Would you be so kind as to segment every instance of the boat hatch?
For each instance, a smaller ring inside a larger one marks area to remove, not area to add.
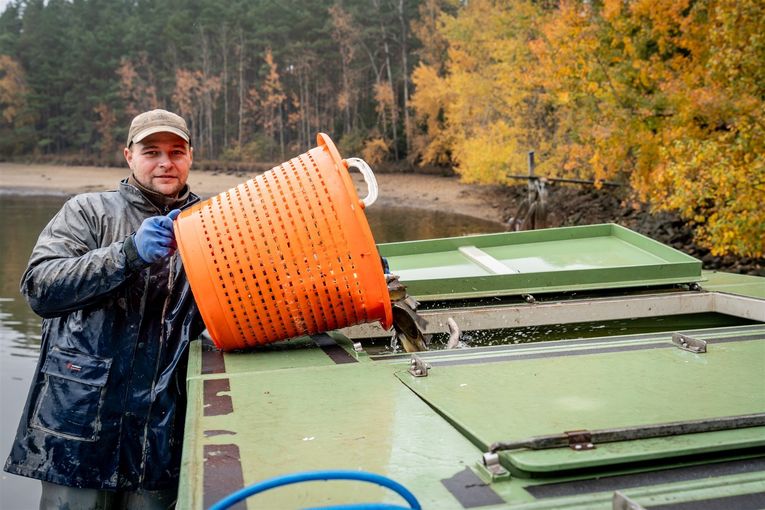
[[[445,356],[439,353],[420,353],[420,377],[404,369],[395,375],[485,453],[497,453],[500,464],[508,470],[539,474],[612,465],[656,462],[686,456],[734,451],[738,454],[765,446],[765,324],[690,331],[683,336],[671,333],[563,341],[543,346],[533,344],[508,346],[479,355],[466,353]],[[707,350],[683,348],[690,338]]]
[[[381,255],[387,258],[392,273],[399,275],[409,293],[421,301],[583,290],[620,288],[697,282],[702,280],[700,261],[662,244],[614,224],[605,224],[531,231],[384,244],[378,246]]]

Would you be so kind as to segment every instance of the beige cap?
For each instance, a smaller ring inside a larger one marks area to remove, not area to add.
[[[184,119],[177,114],[161,109],[156,109],[139,114],[132,120],[129,131],[126,146],[129,147],[133,143],[139,142],[146,137],[152,134],[160,132],[169,132],[177,135],[189,143],[190,139],[190,133]]]

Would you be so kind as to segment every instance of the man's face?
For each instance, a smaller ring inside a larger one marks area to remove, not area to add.
[[[148,136],[139,142],[133,144],[131,148],[125,148],[124,153],[126,160],[136,179],[140,184],[149,189],[167,196],[176,196],[186,183],[192,161],[192,151],[187,142],[177,135],[167,132],[160,132]]]

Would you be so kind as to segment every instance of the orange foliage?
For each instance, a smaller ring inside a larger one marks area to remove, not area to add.
[[[272,137],[277,129],[277,125],[280,118],[279,113],[280,105],[287,99],[285,95],[276,64],[271,49],[267,48],[265,56],[265,60],[268,72],[261,89],[260,101],[263,117],[263,125],[266,132]]]
[[[139,70],[148,69],[150,68],[147,61],[147,57],[144,53],[139,59],[138,64],[139,69],[136,69],[136,65],[130,59],[122,58],[120,65],[116,72],[120,80],[119,93],[124,102],[125,112],[131,118],[141,112],[159,107],[156,89],[149,71],[146,71],[147,76],[142,76]]]
[[[108,107],[105,103],[100,103],[94,108],[94,112],[98,114],[99,118],[96,122],[96,129],[100,136],[100,151],[103,157],[112,155],[117,147],[114,140],[114,129],[117,123],[116,115],[113,110]]]
[[[26,81],[23,69],[19,63],[11,57],[7,55],[0,55],[0,110],[2,113],[2,118],[7,124],[12,126],[14,122],[26,105],[26,97],[27,90]]]

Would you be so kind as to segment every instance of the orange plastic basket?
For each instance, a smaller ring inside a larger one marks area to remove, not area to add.
[[[328,135],[318,134],[317,147],[227,191],[183,211],[175,221],[176,240],[192,291],[206,326],[216,345],[223,350],[242,349],[308,334],[314,334],[365,322],[379,321],[388,330],[392,323],[391,305],[379,256],[363,208],[376,199],[376,183],[370,169],[361,160],[343,160]],[[348,161],[361,169],[370,191],[364,202],[359,199],[348,171]]]

